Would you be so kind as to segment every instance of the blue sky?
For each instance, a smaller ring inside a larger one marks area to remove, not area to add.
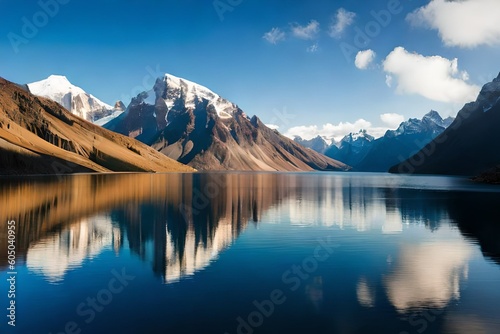
[[[248,114],[257,115],[266,123],[274,124],[288,134],[337,136],[363,126],[377,133],[398,123],[401,118],[421,117],[431,109],[439,110],[443,116],[453,115],[476,93],[480,86],[500,73],[500,29],[496,23],[500,13],[499,0],[467,0],[459,2],[448,2],[444,0],[374,0],[369,2],[360,0],[265,0],[164,0],[160,1],[76,0],[48,0],[24,2],[0,1],[0,76],[20,84],[41,80],[52,74],[65,75],[74,84],[110,104],[119,99],[126,100],[152,85],[152,77],[166,72],[200,83],[237,104]],[[23,29],[27,22],[35,24],[36,32]],[[52,4],[46,10],[39,3]],[[358,51],[362,51],[357,62],[354,61]],[[382,15],[377,22],[374,13]]]

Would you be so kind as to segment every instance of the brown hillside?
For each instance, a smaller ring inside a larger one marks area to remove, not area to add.
[[[0,174],[49,174],[91,172],[108,172],[112,171],[129,172],[190,172],[195,170],[163,155],[151,148],[133,139],[101,128],[73,115],[58,104],[50,100],[34,96],[17,85],[0,77]]]

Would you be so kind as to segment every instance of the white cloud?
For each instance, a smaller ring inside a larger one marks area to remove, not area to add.
[[[386,84],[388,87],[392,87],[392,85],[393,77],[390,75],[386,75],[386,81],[385,79]]]
[[[372,63],[376,56],[376,54],[373,50],[369,49],[368,50],[360,51],[357,54],[355,58],[355,66],[359,69],[364,70],[368,68],[371,63]]]
[[[276,44],[281,41],[285,39],[285,34],[281,29],[277,28],[273,28],[268,32],[266,32],[263,36],[263,38],[267,41],[272,44]]]
[[[277,130],[281,127],[280,126],[273,124],[265,124],[265,126],[273,130]]]
[[[383,63],[383,68],[387,75],[391,76],[397,82],[396,91],[401,94],[417,94],[429,99],[440,102],[461,104],[475,100],[481,87],[467,83],[468,76],[466,72],[458,70],[458,59],[451,60],[438,56],[432,56],[428,57],[415,53],[410,53],[402,47],[396,47],[387,57]]]
[[[329,31],[329,35],[334,38],[340,38],[345,29],[354,23],[356,15],[354,12],[350,12],[344,9],[345,8],[340,8],[336,13],[331,23]]]
[[[306,51],[310,53],[316,53],[318,51],[319,47],[318,43],[316,43],[312,45],[307,48]]]
[[[454,1],[446,0],[433,0],[428,4],[420,8],[408,15],[407,19],[415,26],[422,26],[437,30],[441,38],[446,45],[451,46],[467,47],[471,48],[480,45],[500,45],[500,24],[497,23],[500,16],[500,1],[496,0],[458,0]]]
[[[338,124],[333,124],[329,123],[319,126],[314,125],[308,126],[299,126],[290,128],[284,135],[292,139],[296,136],[299,136],[304,139],[309,140],[318,136],[318,135],[331,141],[334,140],[339,141],[346,135],[350,133],[356,133],[363,129],[367,130],[368,133],[376,138],[383,136],[388,129],[387,127],[373,127],[371,122],[361,119],[359,119],[353,123],[347,122],[341,122]]]
[[[405,120],[404,116],[399,114],[393,113],[388,113],[380,115],[380,118],[389,128],[394,129],[398,128],[401,123]]]
[[[319,31],[320,27],[319,21],[313,20],[310,23],[305,26],[303,26],[296,24],[292,24],[291,30],[293,35],[294,36],[298,38],[303,39],[310,40],[315,38]]]

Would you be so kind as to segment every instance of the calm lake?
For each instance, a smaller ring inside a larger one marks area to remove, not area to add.
[[[344,173],[215,173],[211,174],[130,174],[8,178],[0,178],[0,269],[1,333],[169,333],[244,334],[259,333],[500,333],[500,187],[475,184],[464,178]],[[9,220],[16,228],[15,298],[7,298],[11,277],[7,253]],[[15,328],[8,325],[8,309],[10,300],[15,300]]]

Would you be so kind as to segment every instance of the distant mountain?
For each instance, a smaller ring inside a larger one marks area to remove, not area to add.
[[[126,107],[122,101],[117,101],[113,107],[113,111],[110,115],[108,110],[105,114],[101,114],[97,117],[94,112],[94,117],[92,118],[95,118],[92,122],[97,125],[102,126],[107,123],[121,115],[126,109]]]
[[[147,146],[133,139],[112,132],[90,123],[72,114],[60,105],[48,99],[35,96],[22,87],[0,78],[0,174],[54,174],[84,172],[132,171],[141,172],[193,171],[193,169],[170,159]]]
[[[338,145],[333,144],[325,150],[325,155],[331,158],[341,161],[354,168],[361,162],[370,151],[374,141],[374,137],[368,134],[366,130],[361,130],[357,133],[350,133],[343,138]]]
[[[393,173],[442,174],[462,175],[473,176],[500,164],[500,138],[497,133],[500,125],[500,74],[497,78],[483,87],[476,101],[466,104],[458,114],[454,122],[441,134],[417,153],[408,159],[390,169]]]
[[[299,137],[295,137],[295,141],[305,146],[324,154],[329,157],[343,162],[351,166],[353,171],[382,172],[387,172],[391,166],[409,157],[431,141],[440,134],[453,122],[454,118],[449,117],[444,119],[435,111],[431,111],[421,119],[410,119],[402,123],[397,130],[389,130],[383,137],[376,139],[372,136],[368,134],[366,130],[361,130],[357,133],[351,133],[347,135],[338,143],[334,143],[328,147],[325,140],[319,136],[310,140],[305,140]]]
[[[319,153],[324,153],[325,151],[329,146],[327,142],[320,136],[318,136],[310,140],[303,139],[299,136],[294,137],[294,141],[303,146],[307,148],[309,148]]]
[[[115,103],[114,110],[121,111],[125,111],[126,107],[124,103],[122,101],[118,101]]]
[[[394,165],[408,158],[434,139],[440,134],[453,122],[453,118],[442,119],[438,112],[432,110],[421,119],[410,119],[402,123],[397,130],[390,130],[382,137],[374,141],[369,151],[360,163],[355,166],[355,169],[359,171],[382,172],[386,172]]]
[[[72,113],[90,122],[95,122],[104,117],[108,117],[119,110],[114,108],[98,99],[92,95],[86,92],[81,88],[71,84],[65,76],[55,75],[51,75],[46,79],[26,85],[32,94],[50,99],[58,103],[68,110]]]
[[[331,170],[346,170],[348,166],[311,150],[309,150],[265,126],[256,116],[250,118],[235,104],[221,97],[207,88],[190,81],[167,74],[163,77],[157,79],[153,88],[140,94],[132,100],[125,112],[105,125],[107,129],[138,139],[170,157],[200,170],[256,170],[279,171]]]

